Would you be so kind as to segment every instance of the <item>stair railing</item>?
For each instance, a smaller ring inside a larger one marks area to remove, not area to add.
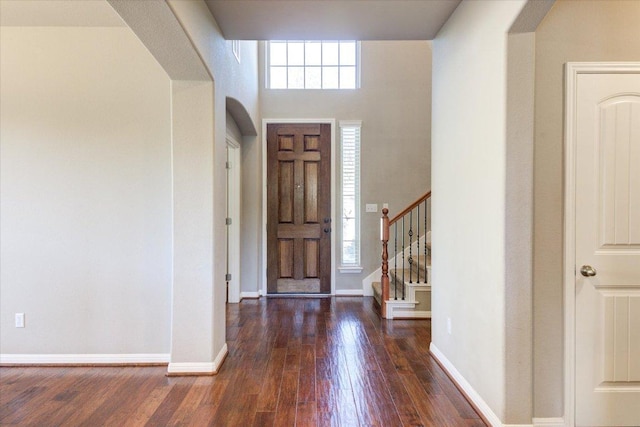
[[[427,243],[427,234],[430,229],[430,203],[431,191],[429,191],[408,206],[392,218],[388,217],[389,210],[385,207],[382,211],[381,226],[382,256],[381,276],[382,317],[386,319],[386,302],[391,299],[398,300],[405,300],[406,296],[404,283],[408,280],[409,283],[414,283],[414,276],[417,283],[426,283],[428,280],[426,268],[423,277],[421,277],[417,261],[414,257],[414,248],[416,256],[424,255],[425,266],[430,258],[430,247]],[[390,295],[389,256],[388,242],[393,235],[393,251],[392,262],[396,277],[403,285],[399,291],[398,286],[394,286],[393,295]]]

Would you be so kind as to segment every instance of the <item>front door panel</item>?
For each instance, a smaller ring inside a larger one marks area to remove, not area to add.
[[[329,124],[268,124],[267,129],[267,240],[267,287],[268,293],[330,293],[331,238],[330,173],[331,128]]]

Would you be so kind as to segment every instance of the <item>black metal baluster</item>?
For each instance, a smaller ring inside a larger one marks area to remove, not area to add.
[[[409,280],[410,278],[409,283],[413,283],[412,280],[412,268],[413,264],[412,251],[412,247],[413,225],[413,211],[412,209],[409,213],[409,224],[410,224],[408,233],[409,237]],[[404,287],[403,289],[403,297],[404,295]]]
[[[394,271],[394,285],[395,283],[395,274],[397,274],[398,265],[398,258],[397,260],[398,250],[397,248],[398,244],[398,237],[397,232],[398,226],[397,222],[395,223],[394,224],[394,266],[395,264]],[[397,299],[397,288],[398,287],[394,286],[394,299]]]
[[[420,267],[419,263],[420,249],[420,206],[418,203],[417,210],[417,254],[418,258],[417,273],[417,282],[415,283],[420,283]]]
[[[403,216],[402,219],[402,278],[403,296],[403,300],[404,298],[404,294],[405,272],[405,216]]]
[[[427,283],[428,279],[428,272],[427,268],[428,264],[428,254],[427,235],[428,231],[427,230],[427,217],[428,207],[427,202],[428,204],[429,199],[425,199],[425,217],[424,221],[425,239],[424,253],[425,257],[425,283]]]

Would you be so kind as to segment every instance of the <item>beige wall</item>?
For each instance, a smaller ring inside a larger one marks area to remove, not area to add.
[[[536,32],[535,153],[534,180],[534,361],[534,412],[537,417],[557,417],[563,415],[563,269],[563,119],[563,83],[564,79],[563,66],[568,61],[640,61],[640,2],[607,0],[597,1],[572,1],[558,0]]]
[[[0,106],[1,190],[0,347],[3,354],[162,354],[165,360],[170,346],[172,250],[170,79],[128,27],[2,27],[0,35]],[[26,328],[13,328],[15,312],[26,313]]]
[[[398,212],[430,188],[430,121],[431,75],[431,43],[423,41],[388,42],[369,42],[361,43],[361,88],[356,90],[276,90],[264,89],[264,67],[260,66],[261,108],[262,117],[266,119],[323,119],[336,118],[336,149],[339,149],[339,120],[362,120],[361,173],[361,198],[362,274],[346,274],[336,273],[336,290],[362,290],[362,279],[380,267],[379,221],[383,203],[389,203],[390,215]],[[368,203],[378,203],[378,213],[366,213],[363,206]],[[340,238],[340,223],[335,217],[333,230],[338,233],[335,238]],[[334,172],[334,178],[338,179],[339,165]]]

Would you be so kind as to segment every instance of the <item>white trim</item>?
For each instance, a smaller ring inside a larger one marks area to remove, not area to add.
[[[564,356],[564,370],[565,374],[564,389],[564,404],[565,412],[563,421],[568,425],[574,425],[575,421],[575,293],[575,218],[576,214],[575,207],[576,140],[575,142],[577,79],[579,74],[589,74],[612,73],[623,74],[636,72],[640,71],[640,62],[568,62],[565,67],[565,136],[564,143],[565,147],[564,230]]]
[[[189,362],[175,362],[169,363],[167,372],[170,374],[217,374],[217,373],[228,353],[228,345],[225,343],[213,362],[195,362],[197,363]]]
[[[416,307],[421,303],[415,299],[411,299],[411,296],[407,296],[408,298],[404,300],[398,299],[390,299],[386,301],[387,313],[385,319],[389,320],[398,319],[425,319],[433,317],[431,311],[420,310],[416,310]]]
[[[266,274],[267,258],[267,233],[266,229],[267,225],[267,154],[266,148],[267,140],[267,124],[288,123],[286,124],[305,123],[330,124],[331,132],[331,217],[336,218],[336,155],[336,123],[335,119],[262,119],[262,143],[260,147],[262,162],[262,250],[261,264],[262,272],[260,288],[263,295],[267,295],[267,278]],[[336,233],[331,233],[331,295],[335,295],[336,271],[336,241],[335,237]]]
[[[60,364],[153,364],[162,364],[169,363],[170,355],[162,353],[163,354],[0,354],[0,364],[41,364],[45,365]]]
[[[362,120],[340,120],[339,122],[339,126],[342,127],[362,127]]]
[[[373,288],[372,286],[374,282],[381,282],[381,269],[380,267],[375,270],[369,275],[362,280],[362,287],[364,296],[373,296]]]
[[[533,418],[532,422],[534,427],[565,427],[566,425],[563,418]]]
[[[240,300],[247,298],[248,299],[259,299],[261,296],[261,292],[257,291],[242,291],[240,294]]]
[[[340,290],[336,290],[335,293],[336,296],[363,296],[363,290],[361,289],[342,289]]]
[[[234,138],[232,134],[226,133],[227,155],[227,162],[231,162],[231,169],[227,169],[226,194],[227,205],[226,208],[226,213],[232,220],[231,225],[226,225],[227,247],[227,259],[226,263],[228,271],[231,275],[232,279],[228,283],[228,303],[238,303],[241,299],[240,293],[241,271],[240,265],[241,255],[240,245],[241,215],[241,203],[240,194],[242,186],[241,177],[241,144]]]
[[[489,406],[448,359],[446,357],[432,342],[430,345],[430,351],[432,355],[444,368],[454,381],[464,392],[491,425],[492,426],[502,426],[502,423],[496,414],[491,409]]]
[[[363,267],[357,266],[340,266],[342,267],[338,267],[338,271],[343,274],[358,274],[362,272],[363,271]]]

